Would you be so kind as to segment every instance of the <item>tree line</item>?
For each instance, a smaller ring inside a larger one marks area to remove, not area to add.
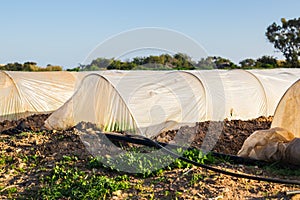
[[[202,59],[198,61],[194,61],[187,55],[180,53],[174,55],[164,54],[156,56],[151,55],[147,57],[136,57],[131,60],[124,61],[112,59],[102,58],[98,58],[94,60],[89,64],[85,65],[80,65],[79,67],[67,70],[69,71],[85,71],[108,70],[114,69],[119,70],[197,70],[220,69],[264,69],[279,68],[290,67],[290,65],[287,65],[285,61],[278,60],[271,56],[263,56],[257,59],[248,58],[240,61],[238,65],[234,63],[228,59],[217,56],[210,56]]]
[[[263,56],[257,59],[247,58],[239,62],[239,66],[228,59],[215,56],[211,56],[204,58],[197,62],[193,61],[189,56],[182,53],[178,53],[174,55],[163,54],[158,56],[138,57],[134,58],[130,61],[126,61],[126,62],[114,59],[100,58],[95,59],[89,64],[85,65],[81,65],[78,67],[70,70],[70,71],[75,70],[75,71],[82,70],[86,71],[106,69],[131,70],[136,69],[148,69],[165,70],[169,69],[182,70],[205,69],[251,69],[255,68],[260,69],[269,68],[267,69],[280,67],[283,68],[299,68],[300,66],[299,58],[300,54],[300,18],[298,18],[287,20],[284,18],[281,19],[281,25],[274,23],[267,27],[265,34],[269,42],[273,44],[275,49],[281,51],[285,58],[284,62],[271,56]]]
[[[257,59],[247,58],[239,62],[239,66],[228,59],[217,56],[210,56],[197,61],[192,60],[189,56],[183,53],[177,53],[173,55],[166,54],[158,55],[152,55],[145,57],[137,57],[130,60],[122,61],[118,59],[110,58],[98,58],[94,60],[89,64],[85,65],[80,64],[79,66],[71,69],[67,69],[67,71],[90,71],[107,69],[108,70],[112,69],[123,70],[145,70],[149,69],[154,70],[178,70],[211,69],[249,69],[258,68],[256,69],[285,67],[290,68],[299,68],[300,66],[299,58],[300,54],[300,17],[293,19],[287,20],[284,18],[281,19],[281,26],[274,22],[274,23],[267,27],[265,34],[270,43],[272,43],[275,49],[279,50],[284,56],[285,60],[281,61],[271,56],[263,56]],[[48,67],[40,67],[34,62],[25,62],[24,64],[16,63],[11,63],[0,66],[0,70],[23,71],[61,71],[63,67],[59,66],[46,65]]]
[[[269,56],[262,56],[261,58],[255,59],[248,58],[243,60],[237,65],[228,59],[216,56],[210,56],[202,59],[198,61],[194,61],[191,57],[182,53],[178,53],[174,55],[164,54],[155,56],[151,55],[146,57],[136,57],[131,60],[123,61],[112,58],[113,59],[102,58],[98,58],[94,60],[89,64],[70,69],[67,69],[67,71],[86,71],[109,70],[115,69],[118,70],[196,70],[219,69],[257,69],[285,67],[290,67],[283,61],[277,60],[276,58]],[[15,62],[0,66],[0,70],[13,71],[62,71],[62,67],[60,66],[47,65],[46,67],[40,67],[34,62],[26,62],[22,64]]]
[[[33,62],[26,62],[22,64],[17,62],[13,63],[10,63],[3,65],[0,66],[0,70],[11,71],[61,71],[63,70],[61,66],[59,66],[55,65],[55,66],[49,64],[45,67],[43,67],[37,66],[37,63]]]

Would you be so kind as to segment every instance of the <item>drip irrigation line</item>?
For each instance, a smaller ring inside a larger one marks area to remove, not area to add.
[[[113,133],[105,133],[106,136],[111,140],[119,141],[123,141],[140,145],[142,145],[150,147],[156,147],[157,149],[157,144],[152,143],[155,141],[144,140],[146,139],[144,138],[136,138],[136,135],[120,135]],[[245,158],[233,155],[220,153],[216,152],[210,152],[212,156],[225,159],[228,158],[232,161],[237,164],[246,164],[251,165],[264,166],[268,164],[267,162],[253,159],[249,158]],[[186,150],[200,150],[194,147],[187,147],[174,144],[165,143],[161,142],[155,142],[166,148],[172,149],[176,149],[180,148]]]
[[[287,184],[300,185],[300,181],[294,180],[289,180],[273,178],[264,177],[245,174],[240,174],[231,172],[221,169],[220,169],[207,165],[196,162],[171,151],[170,149],[164,146],[168,145],[168,147],[178,147],[188,149],[190,148],[185,147],[181,147],[177,145],[162,143],[157,142],[150,139],[146,137],[138,135],[130,135],[122,136],[114,134],[106,133],[104,134],[110,139],[115,140],[119,140],[151,147],[155,147],[164,150],[165,152],[173,157],[202,168],[206,169],[222,174],[238,178],[242,178],[260,181],[272,182],[273,183]],[[223,154],[213,153],[213,155],[222,156],[227,156],[233,159],[234,159],[241,161],[246,159],[236,156],[229,155]],[[248,162],[251,160],[249,158]],[[246,161],[247,163],[247,158]]]

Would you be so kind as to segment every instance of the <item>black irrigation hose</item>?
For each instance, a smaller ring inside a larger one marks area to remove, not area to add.
[[[142,145],[150,147],[156,147],[158,146],[152,142],[154,141],[148,142],[150,141],[143,139],[145,138],[133,138],[137,136],[133,135],[120,135],[108,133],[105,133],[106,137],[107,137],[112,140],[119,141],[123,141],[136,144]],[[212,156],[214,156],[220,158],[230,158],[234,163],[239,164],[243,164],[254,165],[263,166],[270,163],[263,161],[247,158],[245,158],[233,155],[219,153],[215,152],[211,152]],[[177,148],[181,148],[185,150],[194,150],[197,148],[191,147],[185,147],[174,144],[165,143],[161,142],[155,142],[163,146],[168,146],[168,147],[176,149]]]
[[[173,157],[181,159],[183,161],[187,162],[196,166],[210,170],[219,173],[238,178],[252,179],[253,180],[270,182],[284,184],[289,184],[300,185],[300,181],[294,180],[287,180],[283,179],[269,178],[263,177],[244,174],[239,174],[227,171],[210,166],[193,161],[177,154],[164,147],[163,145],[146,137],[138,135],[132,135],[120,136],[113,134],[104,134],[108,136],[108,138],[118,140],[122,140],[133,143],[140,144],[153,147],[160,148],[166,152]]]

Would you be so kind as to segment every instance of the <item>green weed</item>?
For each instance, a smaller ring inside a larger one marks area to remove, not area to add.
[[[109,178],[105,176],[101,176],[94,174],[88,174],[87,172],[81,171],[75,168],[68,168],[63,165],[56,165],[53,170],[51,175],[48,176],[42,180],[43,186],[38,192],[38,196],[44,199],[57,199],[61,198],[76,199],[105,199],[110,196],[111,196],[112,192],[129,188],[129,184],[127,175],[122,176],[118,176],[114,178]]]
[[[100,157],[94,158],[90,160],[88,165],[92,168],[101,167],[105,167],[109,169],[119,171],[119,169],[130,169],[138,173],[136,174],[144,178],[151,176],[156,176],[163,173],[164,170],[170,170],[175,168],[179,169],[184,168],[191,168],[193,165],[177,158],[175,158],[168,154],[164,153],[150,154],[146,154],[156,149],[151,148],[131,148],[130,151],[126,151],[126,153],[117,156],[113,158],[111,157]],[[202,164],[211,164],[216,162],[216,159],[210,154],[205,154],[201,151],[195,149],[191,150],[184,151],[181,149],[175,149],[173,151],[184,156],[184,157]],[[166,166],[169,162],[170,164]]]
[[[262,170],[265,170],[269,172],[273,173],[277,175],[286,176],[300,176],[300,170],[298,167],[297,169],[289,167],[290,166],[282,166],[282,164],[276,163],[273,164],[262,168],[264,169]]]
[[[193,173],[192,178],[190,181],[190,185],[192,185],[192,187],[195,183],[199,182],[199,181],[204,179],[203,174],[194,174]]]

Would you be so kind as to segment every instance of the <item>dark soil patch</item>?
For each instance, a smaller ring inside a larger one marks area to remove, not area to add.
[[[0,122],[0,133],[5,134],[14,134],[26,131],[40,131],[45,129],[44,126],[44,121],[51,115],[49,114],[41,114],[39,115],[33,115],[26,118],[22,118],[18,120],[15,120],[11,121],[7,120]]]
[[[245,121],[239,120],[225,120],[221,122],[208,121],[204,122],[197,122],[195,126],[191,127],[186,126],[182,127],[178,130],[171,130],[162,133],[154,139],[158,141],[167,143],[171,142],[183,141],[184,145],[189,144],[194,147],[226,154],[236,155],[242,146],[246,138],[256,130],[269,129],[272,121],[272,117],[258,117],[260,118]],[[41,115],[33,115],[19,120],[11,121],[5,120],[7,121],[0,122],[0,133],[11,135],[23,132],[30,131],[36,132],[45,130],[44,126],[44,122],[50,114],[43,114]]]
[[[244,121],[240,120],[225,120],[222,122],[213,122],[209,121],[205,122],[199,122],[193,127],[187,127],[189,126],[182,127],[178,130],[172,130],[162,133],[155,138],[157,141],[166,143],[174,141],[181,140],[175,138],[188,138],[182,141],[188,141],[188,139],[192,139],[191,146],[201,149],[213,150],[213,151],[226,154],[236,155],[242,146],[245,139],[251,135],[255,130],[269,129],[272,121],[272,117],[259,117],[259,118],[251,120]]]

